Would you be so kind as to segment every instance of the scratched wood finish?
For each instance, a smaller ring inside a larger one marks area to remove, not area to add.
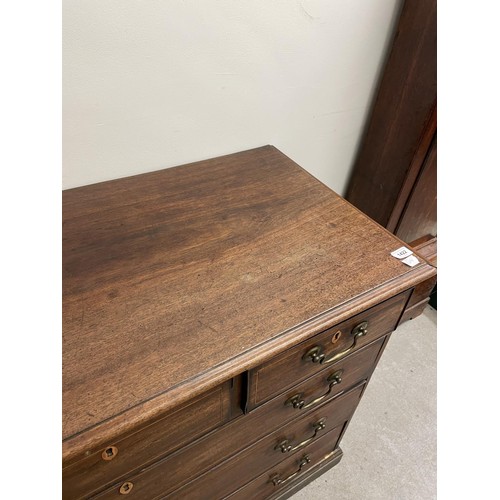
[[[70,460],[156,413],[182,402],[262,361],[316,331],[406,289],[436,271],[424,262],[412,270],[388,254],[402,243],[271,146],[256,149],[175,168],[63,191],[63,459]]]

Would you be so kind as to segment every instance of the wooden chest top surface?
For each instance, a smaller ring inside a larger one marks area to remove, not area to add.
[[[63,450],[68,456],[110,433],[118,426],[127,427],[252,366],[275,350],[291,345],[306,335],[312,318],[315,328],[351,313],[375,299],[409,287],[424,275],[433,275],[434,269],[424,262],[411,269],[389,254],[403,244],[273,147],[265,147],[178,167],[63,191],[63,440]]]

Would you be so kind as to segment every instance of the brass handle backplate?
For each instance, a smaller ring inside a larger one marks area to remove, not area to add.
[[[123,483],[120,488],[119,491],[120,494],[125,495],[130,493],[134,486],[132,482],[128,481],[124,483]]]
[[[282,480],[279,474],[275,474],[271,476],[271,480],[274,486],[281,485],[291,480],[301,472],[303,468],[311,462],[309,455],[304,455],[301,459],[299,463],[299,468],[294,472],[290,475],[283,479]]]
[[[286,439],[282,441],[276,445],[275,450],[285,453],[299,450],[308,444],[315,439],[318,433],[326,428],[326,417],[321,419],[313,425],[314,430],[314,434],[310,437],[294,446],[290,442],[290,440]]]
[[[109,461],[115,458],[118,453],[118,448],[114,446],[109,446],[102,452],[101,456],[103,460],[108,461]]]
[[[340,384],[342,380],[343,369],[334,372],[328,376],[327,381],[329,385],[327,392],[321,396],[307,403],[305,401],[302,397],[302,393],[296,394],[292,396],[285,401],[285,406],[291,406],[296,409],[305,409],[310,408],[318,404],[326,398],[331,392],[334,386]]]
[[[302,359],[308,361],[315,363],[328,364],[338,360],[342,358],[354,350],[357,344],[359,338],[366,335],[368,330],[368,321],[363,321],[352,329],[351,334],[353,337],[353,342],[349,348],[339,352],[328,358],[326,356],[322,351],[322,346],[316,346],[310,349],[303,355]]]

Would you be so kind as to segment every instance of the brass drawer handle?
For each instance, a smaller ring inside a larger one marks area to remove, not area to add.
[[[288,439],[282,441],[276,445],[275,450],[285,453],[299,450],[308,444],[315,439],[318,433],[326,428],[326,418],[322,418],[317,422],[313,425],[314,431],[313,435],[307,439],[294,446],[291,445]]]
[[[366,335],[368,330],[368,321],[363,321],[352,329],[351,334],[354,338],[351,346],[343,351],[339,352],[332,356],[328,358],[326,358],[324,353],[322,353],[322,346],[316,346],[307,351],[304,355],[302,359],[310,361],[314,363],[327,364],[331,363],[345,356],[354,350],[357,344],[359,338]]]
[[[308,465],[311,461],[310,457],[308,455],[304,455],[301,459],[299,463],[299,467],[297,470],[287,477],[283,479],[281,479],[279,474],[275,474],[271,476],[271,480],[274,486],[282,485],[283,484],[289,481],[298,475],[302,470],[304,466]]]
[[[319,397],[313,400],[306,404],[302,397],[301,393],[295,395],[291,397],[285,402],[285,406],[291,406],[297,409],[305,409],[310,408],[318,404],[326,398],[331,392],[334,386],[340,384],[342,380],[343,369],[334,372],[328,376],[327,381],[329,383],[329,387],[326,393]]]

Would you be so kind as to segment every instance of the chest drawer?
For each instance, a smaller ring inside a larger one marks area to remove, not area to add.
[[[268,469],[271,469],[267,480],[276,488],[288,482],[317,455],[322,455],[327,450],[335,449],[345,422],[341,422],[318,440],[318,442],[312,443],[295,452],[285,466],[278,465],[289,455],[283,456],[277,455],[273,447],[274,443],[273,437],[263,440],[250,450],[237,456],[198,480],[191,483],[185,487],[164,498],[173,499],[191,500],[222,499],[236,490],[239,485],[248,483]],[[256,498],[247,495],[245,499]]]
[[[330,368],[319,373],[285,392],[277,398],[276,412],[284,416],[292,414],[300,414],[325,402],[352,387],[360,381],[368,378],[375,367],[376,360],[384,345],[386,338],[381,338],[351,355],[333,364]]]
[[[347,420],[359,401],[361,390],[359,386],[353,391],[346,392],[371,374],[386,339],[382,338],[339,361],[323,372],[319,373],[294,387],[247,415],[241,417],[140,472],[126,477],[126,481],[135,485],[127,498],[155,498],[159,495],[167,495],[198,476],[229,456],[250,446],[260,437],[275,431],[286,424],[304,416],[330,402],[331,420]],[[287,440],[295,447],[300,436],[292,432],[287,436],[279,430],[273,447]],[[116,498],[122,483],[118,483],[97,497],[101,499]],[[348,394],[337,397],[342,391]],[[215,481],[223,481],[214,475]],[[281,453],[272,454],[279,457]]]
[[[193,498],[216,499],[230,493],[243,484],[251,480],[268,468],[278,463],[336,429],[340,432],[345,421],[349,419],[358,404],[364,385],[360,385],[342,397],[329,402],[275,430],[220,464],[203,473],[203,467],[197,467],[196,457],[203,456],[209,451],[216,455],[218,451],[217,443],[213,443],[209,450],[204,445],[192,447],[193,454],[189,457],[180,453],[176,459],[168,458],[140,473],[129,478],[123,483],[114,486],[98,498],[120,498],[119,491],[124,484],[132,485],[128,498],[147,499],[160,498]],[[180,469],[191,471],[190,481],[179,488],[172,487],[179,478],[176,471]],[[217,432],[220,444],[232,429],[228,428]],[[253,427],[247,421],[246,426],[247,435],[252,432]],[[265,427],[264,421],[260,427]]]
[[[73,500],[87,496],[93,492],[117,480],[125,474],[151,462],[191,441],[228,420],[231,408],[231,382],[229,381],[199,397],[188,404],[168,414],[151,424],[123,437],[96,451],[85,458],[63,469],[63,499]]]
[[[270,499],[279,496],[280,492],[301,479],[312,471],[317,467],[329,461],[335,460],[339,462],[341,455],[340,449],[338,447],[338,428],[321,438],[316,442],[289,457],[278,465],[271,468],[233,493],[225,497],[229,500]]]
[[[250,371],[249,386],[249,397],[248,408],[252,409],[300,381],[328,367],[376,339],[394,330],[403,311],[410,292],[406,291],[369,309],[368,309],[292,348]]]
[[[116,484],[96,497],[100,499],[119,498],[118,493],[125,482],[131,482],[134,486],[134,496],[130,493],[128,498],[154,498],[158,495],[166,495],[186,484],[236,453],[247,448],[292,419],[302,416],[307,417],[312,410],[305,410],[299,413],[288,408],[288,416],[275,409],[283,405],[283,401],[277,399],[265,405],[251,414],[243,416],[174,453],[141,472],[126,477],[124,481]],[[348,420],[358,404],[364,387],[363,382],[351,390],[332,401],[327,414],[329,429],[333,423]],[[301,437],[295,432],[294,434],[280,435],[277,439],[275,445],[288,438],[295,446]],[[311,421],[318,421],[326,415],[321,413],[323,406],[314,410],[319,412]]]

